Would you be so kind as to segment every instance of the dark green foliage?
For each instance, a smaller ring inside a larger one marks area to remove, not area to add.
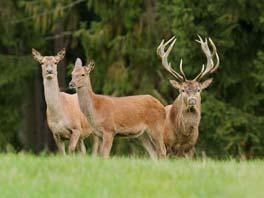
[[[25,79],[31,79],[32,74],[36,65],[33,61],[31,57],[27,56],[24,57],[20,56],[0,55],[0,66],[1,70],[0,77],[0,107],[1,111],[0,128],[0,149],[2,149],[8,144],[12,143],[14,147],[18,147],[18,138],[19,130],[21,126],[21,109],[18,108],[22,106],[22,99],[24,95],[24,91],[28,89],[24,83]]]
[[[232,1],[190,0],[146,0],[142,1],[112,0],[99,1],[95,0],[73,1],[67,0],[21,1],[0,3],[4,11],[0,16],[0,70],[0,98],[1,104],[0,149],[11,143],[15,148],[19,143],[18,132],[21,125],[20,110],[24,99],[23,93],[32,77],[39,78],[35,71],[36,65],[30,56],[32,46],[47,54],[53,53],[57,40],[62,38],[67,49],[67,60],[68,65],[66,82],[70,80],[71,67],[77,57],[82,58],[86,64],[90,59],[94,59],[96,67],[92,75],[92,82],[95,92],[118,96],[136,94],[150,94],[158,98],[165,104],[171,104],[177,95],[167,81],[172,78],[163,68],[156,54],[156,48],[163,38],[168,39],[175,34],[178,39],[170,57],[173,66],[177,71],[180,59],[183,58],[184,71],[191,80],[200,70],[202,65],[206,60],[198,44],[194,41],[197,33],[206,38],[210,36],[216,44],[220,58],[220,68],[214,76],[213,84],[202,95],[202,119],[200,127],[200,135],[197,151],[198,156],[204,152],[208,155],[216,157],[236,156],[241,157],[264,157],[264,151],[264,66],[264,4],[260,1],[236,0]],[[117,140],[114,153],[125,153],[129,152],[138,153],[130,143],[135,141]],[[63,29],[63,33],[58,34],[57,28]]]

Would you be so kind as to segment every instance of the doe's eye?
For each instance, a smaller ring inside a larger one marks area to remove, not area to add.
[[[197,92],[200,92],[202,90],[198,89],[197,88]]]
[[[185,92],[184,88],[183,90],[182,88],[181,92]]]
[[[85,74],[82,74],[82,76],[85,76]]]

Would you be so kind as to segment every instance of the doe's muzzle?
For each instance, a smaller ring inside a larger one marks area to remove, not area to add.
[[[48,69],[46,70],[47,74],[53,74],[53,70],[52,69]]]
[[[71,81],[69,84],[69,88],[75,88],[75,86],[76,86],[74,82]]]

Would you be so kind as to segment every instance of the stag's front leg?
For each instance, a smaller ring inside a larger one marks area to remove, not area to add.
[[[60,140],[62,139],[58,136],[60,135],[53,134],[54,139],[59,151],[62,155],[66,155],[65,149],[65,145],[63,140]]]
[[[71,153],[73,153],[75,151],[77,143],[78,143],[80,136],[80,131],[75,129],[76,130],[72,130],[72,134],[70,140],[68,148],[68,152]]]
[[[195,151],[195,148],[191,148],[190,150],[185,152],[184,155],[185,158],[188,159],[192,159],[194,155]]]
[[[108,158],[110,153],[113,142],[113,139],[114,135],[112,133],[108,132],[104,132],[103,135],[103,140],[102,144],[101,155],[106,159]]]

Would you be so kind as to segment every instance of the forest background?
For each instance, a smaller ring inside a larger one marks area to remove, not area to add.
[[[61,48],[66,47],[67,51],[65,59],[58,65],[58,77],[61,90],[70,93],[74,92],[67,87],[71,78],[70,74],[76,58],[81,57],[85,63],[92,59],[96,62],[96,67],[92,75],[92,85],[96,93],[118,96],[141,94],[150,94],[159,99],[164,105],[171,104],[178,95],[177,91],[170,86],[169,81],[172,77],[164,70],[156,53],[156,49],[162,39],[168,39],[175,35],[178,39],[170,57],[173,67],[178,70],[179,61],[182,57],[185,72],[189,78],[195,76],[200,70],[206,59],[201,50],[199,44],[194,41],[199,33],[203,37],[211,37],[216,44],[220,58],[220,67],[214,76],[214,80],[211,86],[202,93],[202,118],[200,126],[200,135],[197,147],[197,155],[205,154],[214,158],[237,157],[260,158],[264,156],[264,19],[264,2],[257,0],[223,0],[219,1],[207,0],[67,0],[0,0],[0,128],[0,151],[4,152],[25,150],[37,153],[56,150],[52,136],[47,126],[45,112],[45,104],[40,64],[32,59],[31,51],[32,47],[38,50],[44,55],[52,55],[58,52]],[[140,155],[143,151],[135,140],[128,140],[116,139],[113,152],[120,155],[129,154]],[[90,148],[89,140],[86,145]]]

